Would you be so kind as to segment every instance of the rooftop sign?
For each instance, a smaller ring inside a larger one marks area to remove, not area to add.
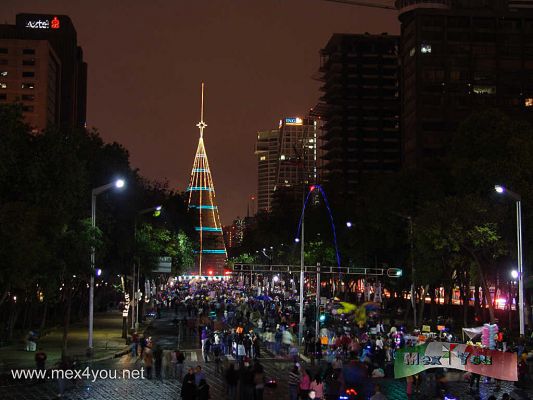
[[[294,118],[286,118],[285,120],[285,124],[288,125],[303,125],[303,123],[302,119],[297,117],[292,117]]]
[[[30,20],[26,21],[25,27],[29,29],[59,29],[60,27],[60,21],[57,16],[55,16],[51,19],[42,19]]]

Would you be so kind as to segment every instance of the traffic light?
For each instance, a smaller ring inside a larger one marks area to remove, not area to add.
[[[321,323],[325,322],[326,318],[326,315],[324,314],[320,314],[319,319],[319,320]]]

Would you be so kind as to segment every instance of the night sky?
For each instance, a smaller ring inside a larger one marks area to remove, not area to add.
[[[121,142],[130,152],[132,165],[139,168],[142,175],[152,179],[169,180],[171,188],[182,191],[187,186],[199,135],[195,125],[199,120],[201,81],[206,82],[205,131],[206,148],[213,175],[222,222],[227,225],[237,216],[245,215],[249,197],[256,192],[256,163],[253,151],[257,130],[276,128],[281,116],[303,116],[318,102],[320,82],[313,79],[319,68],[319,52],[333,33],[399,33],[399,25],[395,11],[356,7],[316,0],[122,0],[1,0],[0,21],[14,25],[16,13],[27,12],[69,15],[75,25],[89,70],[87,126],[97,127],[105,141]]]

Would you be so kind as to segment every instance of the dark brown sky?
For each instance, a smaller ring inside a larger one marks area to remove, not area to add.
[[[172,187],[182,191],[187,185],[197,144],[201,80],[206,82],[205,135],[207,152],[212,170],[222,221],[226,225],[235,217],[246,213],[247,199],[256,189],[256,164],[253,152],[257,130],[276,128],[280,116],[303,116],[319,99],[319,83],[312,79],[319,66],[319,50],[325,45],[332,33],[398,33],[399,25],[394,11],[355,7],[315,0],[1,0],[0,21],[15,24],[15,14],[22,12],[66,14],[70,16],[78,32],[78,42],[83,48],[89,67],[87,124],[98,128],[105,141],[119,141],[130,151],[133,166],[140,168],[141,174],[152,179],[168,179]]]

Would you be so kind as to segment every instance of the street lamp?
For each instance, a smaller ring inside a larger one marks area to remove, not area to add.
[[[89,309],[88,344],[88,354],[92,356],[93,352],[93,333],[94,311],[94,287],[95,273],[99,275],[101,274],[101,269],[95,270],[95,262],[96,250],[93,244],[91,251],[91,267],[89,293]],[[113,188],[121,189],[125,186],[125,182],[122,178],[102,186],[92,189],[91,202],[91,220],[93,231],[96,227],[96,196]]]
[[[102,271],[99,269],[95,269],[95,248],[94,245],[91,249],[91,275],[90,280],[89,303],[89,321],[88,344],[88,353],[92,355],[93,343],[94,299],[94,275],[100,276]],[[115,181],[110,183],[93,189],[92,191],[91,212],[92,210],[91,216],[92,228],[95,229],[96,225],[96,196],[113,188],[121,189],[125,186],[125,182],[122,178]]]
[[[518,278],[519,294],[519,318],[520,334],[522,337],[525,333],[524,314],[524,275],[523,262],[522,239],[522,229],[521,196],[518,194],[500,185],[495,185],[494,188],[497,193],[501,194],[505,194],[512,198],[516,203],[517,233],[517,249],[518,271],[512,271],[516,273],[516,278]]]
[[[512,280],[516,280],[517,279],[519,275],[517,270],[512,270],[511,273],[511,277],[514,279]]]
[[[140,260],[137,267],[137,279],[136,274],[135,260],[133,264],[132,289],[133,293],[132,300],[132,317],[131,328],[137,330],[139,325],[138,319],[139,305],[138,299],[140,273]],[[160,215],[163,208],[161,204],[156,206],[144,209],[138,212],[135,218],[134,223],[134,238],[136,243],[137,237],[137,226],[138,218],[142,215],[153,212],[155,217],[157,217]]]
[[[346,227],[349,228],[353,227],[352,226],[352,222],[351,221],[347,221],[346,223]]]

